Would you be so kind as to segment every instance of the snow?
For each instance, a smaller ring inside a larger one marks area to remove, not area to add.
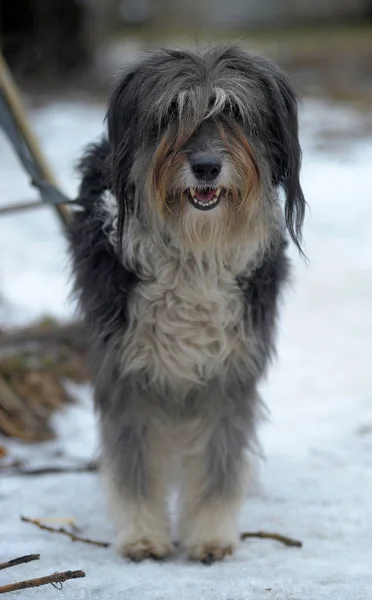
[[[129,564],[115,555],[114,550],[85,545],[20,522],[19,517],[74,517],[86,536],[111,541],[113,532],[105,515],[101,489],[95,474],[59,475],[25,478],[1,475],[0,490],[0,560],[40,551],[42,560],[0,572],[0,584],[68,569],[84,569],[87,579],[65,582],[62,597],[71,600],[117,599],[152,600],[370,600],[372,596],[372,388],[371,351],[372,329],[372,206],[371,187],[372,139],[363,133],[366,117],[351,108],[307,100],[303,106],[301,131],[304,151],[303,185],[310,208],[305,229],[306,251],[311,263],[307,266],[292,252],[295,265],[293,289],[287,293],[280,325],[279,358],[261,389],[270,410],[270,420],[260,430],[265,457],[260,466],[260,483],[246,499],[240,525],[242,531],[259,529],[280,532],[303,540],[303,549],[289,548],[270,540],[250,540],[243,542],[235,556],[210,567],[187,563],[181,554],[164,563]],[[0,219],[0,288],[6,301],[1,313],[2,323],[21,323],[47,312],[66,319],[71,313],[65,245],[52,213],[47,209]],[[47,106],[31,111],[34,125],[66,191],[73,196],[76,186],[71,167],[82,146],[100,134],[103,114],[102,106],[69,102]],[[34,464],[68,464],[90,459],[97,449],[89,388],[74,388],[79,402],[54,417],[58,439],[32,448],[13,442],[6,442],[11,454],[32,460]],[[0,139],[1,204],[33,196],[4,140]],[[48,586],[18,593],[22,600],[34,597],[49,599],[58,593]]]

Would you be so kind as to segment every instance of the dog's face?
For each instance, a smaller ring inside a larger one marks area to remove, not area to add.
[[[180,241],[190,247],[220,244],[253,235],[254,231],[264,230],[277,201],[276,188],[281,184],[286,194],[285,214],[288,230],[299,246],[304,209],[304,201],[299,182],[300,150],[297,134],[297,109],[295,97],[287,80],[279,69],[264,59],[250,56],[235,47],[218,47],[200,56],[180,51],[163,51],[153,54],[127,71],[112,95],[108,111],[108,126],[112,152],[113,191],[119,200],[119,220],[124,218],[124,211],[130,209],[153,226],[175,234]]]
[[[200,123],[180,136],[179,115],[182,114],[178,105],[173,123],[167,127],[153,151],[153,158],[149,166],[146,197],[149,199],[151,208],[170,228],[186,246],[194,248],[209,245],[220,245],[244,236],[257,215],[259,195],[259,173],[252,151],[241,127],[229,113],[223,111],[215,116],[206,115]],[[208,110],[213,114],[217,97],[212,96],[211,105]]]
[[[168,157],[169,166],[164,172],[165,202],[182,210],[191,210],[189,205],[199,211],[214,211],[220,204],[229,205],[235,204],[236,209],[248,195],[247,183],[253,177],[250,168],[253,159],[243,148],[234,134],[234,129],[228,130],[220,120],[206,118],[193,134],[178,151]],[[162,165],[155,164],[155,178]]]

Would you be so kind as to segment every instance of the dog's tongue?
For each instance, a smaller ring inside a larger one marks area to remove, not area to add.
[[[211,190],[205,191],[196,191],[195,196],[199,202],[204,202],[206,203],[210,201],[216,194],[216,190],[212,189]]]

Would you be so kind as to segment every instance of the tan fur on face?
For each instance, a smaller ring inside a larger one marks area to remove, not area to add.
[[[169,183],[173,178],[175,174],[185,161],[185,158],[180,151],[183,146],[190,138],[194,130],[186,130],[185,126],[181,124],[178,129],[174,123],[170,125],[158,144],[157,149],[153,158],[146,187],[148,196],[153,204],[153,208],[157,211],[160,218],[170,218],[171,211],[167,202],[168,196]]]

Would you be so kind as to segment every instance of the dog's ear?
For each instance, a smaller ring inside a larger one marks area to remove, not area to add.
[[[132,66],[122,73],[118,82],[111,94],[108,105],[106,116],[110,146],[111,150],[110,157],[110,168],[112,176],[112,181],[113,191],[119,200],[126,188],[129,182],[129,174],[133,161],[134,146],[133,141],[137,139],[136,132],[139,126],[138,111],[138,95],[140,87],[141,69],[139,65]]]
[[[112,191],[117,200],[119,209],[118,218],[118,244],[120,249],[122,243],[122,239],[126,215],[131,206],[133,194],[132,185],[130,181],[130,173],[134,158],[134,153],[137,146],[140,122],[138,111],[138,97],[142,77],[140,65],[132,65],[122,73],[110,96],[106,116],[110,149],[109,161],[110,183]]]
[[[286,224],[289,234],[301,253],[302,229],[306,204],[300,182],[300,172],[302,155],[298,135],[298,115],[297,100],[292,87],[286,75],[275,65],[269,64],[268,69],[267,87],[265,91],[268,101],[268,114],[265,128],[267,132],[267,141],[266,146],[270,153],[271,164],[274,184],[281,186],[285,194],[285,216]]]

